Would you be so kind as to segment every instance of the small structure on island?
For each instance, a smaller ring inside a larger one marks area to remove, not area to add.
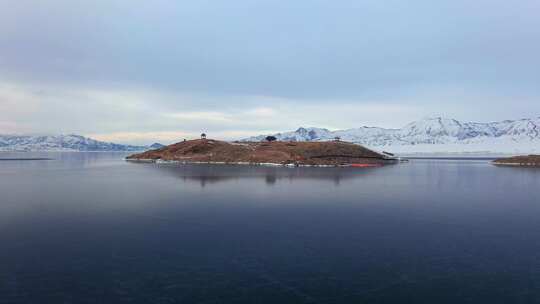
[[[338,142],[342,139],[338,136],[336,136],[335,138],[334,136],[334,141]]]
[[[201,139],[206,139],[206,134],[204,133],[201,134]]]
[[[274,136],[267,136],[265,139],[266,141],[271,142],[275,141],[278,139]]]

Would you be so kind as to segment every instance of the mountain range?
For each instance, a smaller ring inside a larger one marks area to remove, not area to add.
[[[0,151],[96,151],[100,152],[111,151],[117,152],[130,151],[143,151],[151,149],[157,149],[163,147],[163,145],[156,143],[150,146],[140,146],[116,144],[114,143],[100,141],[78,135],[60,135],[38,136],[33,136],[25,135],[21,136],[17,135],[0,135]]]
[[[540,152],[540,117],[528,119],[510,120],[486,123],[464,122],[454,119],[439,117],[434,117],[412,122],[399,129],[388,129],[376,127],[364,127],[342,130],[331,131],[327,129],[314,127],[306,128],[302,127],[294,131],[274,134],[270,134],[283,141],[324,141],[333,140],[338,137],[342,140],[360,144],[376,150],[384,150],[399,153],[514,153],[533,153]],[[245,139],[242,141],[258,141],[265,140],[266,134]]]
[[[241,141],[264,141],[266,136],[271,135],[282,141],[324,141],[335,140],[336,136],[341,140],[363,145],[374,150],[406,154],[411,153],[483,153],[528,154],[540,153],[540,117],[527,119],[509,120],[485,123],[471,122],[463,122],[455,119],[439,117],[434,117],[412,122],[399,129],[391,129],[365,126],[357,128],[333,131],[323,128],[311,127],[307,128],[301,127],[294,131],[272,134],[261,135],[244,139]],[[0,135],[0,151],[142,151],[164,147],[158,143],[148,146],[125,145],[100,141],[78,135],[58,135],[40,136],[18,135]]]

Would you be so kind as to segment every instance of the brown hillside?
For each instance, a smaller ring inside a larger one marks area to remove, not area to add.
[[[367,164],[382,164],[391,161],[383,155],[358,145],[345,142],[260,142],[232,143],[208,139],[200,139],[177,143],[163,148],[129,156],[129,160],[158,160],[191,162],[262,163],[311,165],[336,165],[362,163]]]

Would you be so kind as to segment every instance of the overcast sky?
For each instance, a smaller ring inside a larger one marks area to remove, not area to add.
[[[87,0],[0,0],[0,134],[13,133],[75,133],[123,143],[172,142],[206,132],[213,138],[232,139],[268,132],[295,129],[300,126],[314,126],[338,129],[364,126],[400,127],[408,122],[430,116],[440,116],[473,121],[490,121],[540,116],[540,1],[476,0],[331,1],[305,0],[286,1],[246,0],[183,1]]]

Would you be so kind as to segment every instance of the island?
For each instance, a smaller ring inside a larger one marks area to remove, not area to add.
[[[125,159],[129,161],[154,162],[199,163],[233,164],[275,165],[292,166],[341,166],[364,167],[379,166],[398,162],[397,158],[393,157],[390,153],[384,154],[373,151],[360,145],[341,141],[315,142],[274,141],[260,142],[229,142],[203,138],[194,140],[189,140],[141,153],[129,156]]]
[[[521,166],[540,167],[540,155],[528,155],[524,156],[517,156],[497,159],[493,161],[493,164],[497,165],[512,166]]]

